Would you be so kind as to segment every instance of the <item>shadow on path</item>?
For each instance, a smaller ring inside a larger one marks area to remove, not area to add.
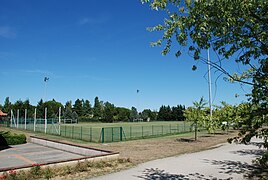
[[[146,180],[182,180],[189,180],[193,179],[204,180],[217,180],[217,178],[212,176],[210,176],[206,177],[205,175],[198,173],[184,174],[186,175],[182,174],[171,174],[162,170],[161,170],[157,168],[156,169],[150,168],[152,169],[148,169],[144,170],[141,176],[137,176],[138,178]],[[231,177],[229,178],[226,179],[228,180],[232,180],[233,178]]]
[[[232,153],[244,156],[247,155],[251,155],[260,156],[264,154],[265,150],[263,149],[251,150],[253,149],[249,149],[245,150],[233,151]]]
[[[247,174],[255,169],[254,166],[251,165],[247,163],[243,163],[239,161],[224,160],[222,161],[216,160],[212,160],[204,159],[205,162],[210,163],[213,165],[215,165],[219,166],[219,173],[232,174],[242,174],[246,175]]]

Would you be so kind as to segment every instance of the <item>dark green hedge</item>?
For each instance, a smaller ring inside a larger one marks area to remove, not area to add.
[[[5,139],[8,145],[14,145],[23,144],[27,142],[26,140],[26,136],[23,134],[13,134],[9,132],[3,132],[5,133],[1,133],[1,134]]]

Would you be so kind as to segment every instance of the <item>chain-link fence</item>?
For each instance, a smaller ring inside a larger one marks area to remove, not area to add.
[[[129,140],[139,139],[176,134],[190,132],[193,128],[187,123],[179,123],[167,124],[167,123],[156,125],[151,125],[148,123],[145,125],[132,125],[130,122],[128,125],[120,126],[120,123],[118,123],[118,127],[100,127],[102,126],[94,127],[89,125],[91,124],[87,124],[79,125],[81,124],[71,125],[59,124],[57,119],[46,119],[47,126],[45,126],[45,119],[36,119],[36,122],[32,119],[18,119],[15,124],[11,124],[7,121],[0,121],[1,125],[7,127],[22,129],[31,131],[44,133],[56,135],[73,139],[77,139],[86,141],[91,142],[105,143],[122,141]]]

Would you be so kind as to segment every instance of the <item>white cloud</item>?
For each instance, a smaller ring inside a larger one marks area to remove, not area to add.
[[[88,25],[95,24],[93,25],[98,24],[102,24],[106,22],[107,20],[107,18],[105,17],[98,17],[94,18],[90,17],[84,17],[80,19],[79,19],[78,23],[79,25],[83,25],[90,24]]]
[[[0,37],[5,38],[11,39],[16,37],[16,35],[15,31],[11,28],[7,26],[0,26]]]
[[[51,75],[52,73],[48,71],[44,70],[36,69],[32,69],[34,70],[22,70],[22,72],[29,73],[43,74],[47,75]]]

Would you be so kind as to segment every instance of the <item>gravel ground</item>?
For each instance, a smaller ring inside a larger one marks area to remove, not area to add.
[[[125,179],[129,180],[134,179],[147,179],[145,180],[154,179],[203,179],[201,180],[210,179],[245,179],[246,175],[252,170],[252,161],[264,151],[253,144],[259,141],[255,139],[250,145],[236,144],[230,144],[226,143],[222,144],[215,148],[209,150],[172,157],[151,161],[141,164],[134,168],[111,174],[94,178],[92,179],[98,180],[107,179],[112,180]]]

